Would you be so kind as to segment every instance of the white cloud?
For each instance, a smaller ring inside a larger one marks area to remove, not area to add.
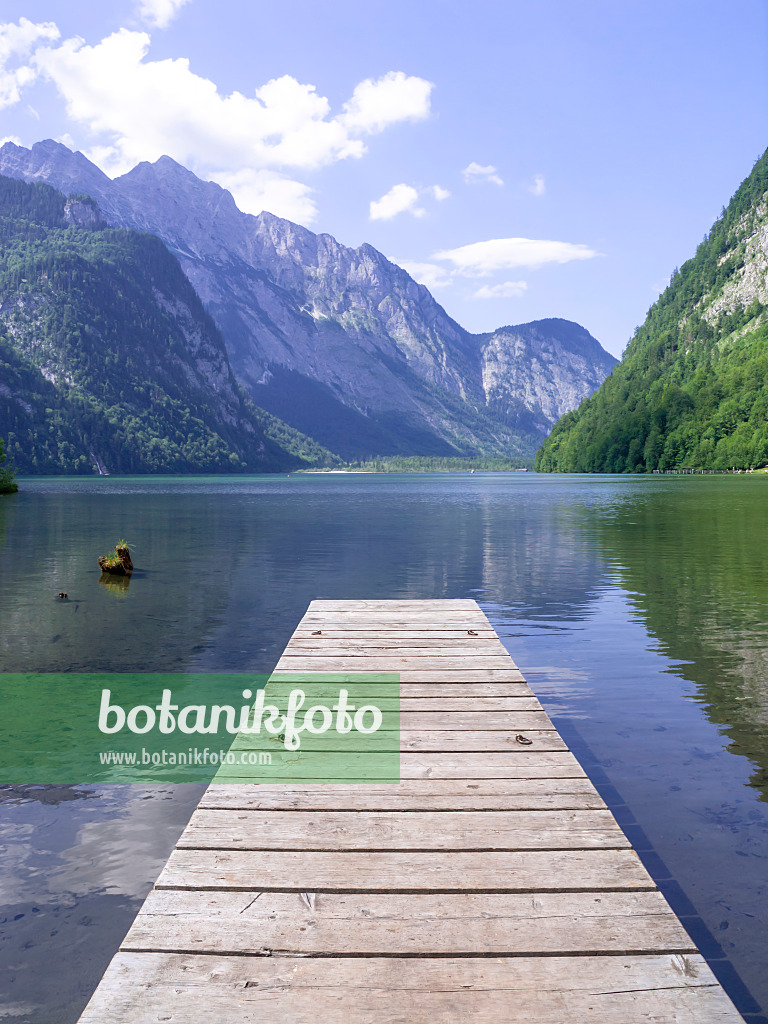
[[[36,72],[32,66],[23,63],[14,68],[9,68],[8,64],[15,59],[21,59],[29,55],[39,41],[58,39],[59,31],[55,24],[49,22],[36,24],[22,17],[17,24],[11,23],[0,24],[0,109],[17,103],[20,98],[21,89],[35,80]]]
[[[389,220],[401,213],[407,212],[416,217],[424,216],[426,211],[417,205],[419,200],[419,191],[411,186],[404,184],[397,184],[378,200],[371,201],[369,210],[371,220]]]
[[[402,72],[389,72],[377,80],[367,79],[357,85],[350,100],[345,104],[339,120],[351,134],[373,134],[381,131],[390,125],[403,121],[426,119],[430,113],[430,95],[434,84],[414,76],[407,76]]]
[[[58,46],[45,46],[36,52],[33,65],[59,90],[71,119],[91,131],[94,140],[85,153],[109,174],[123,173],[142,160],[153,161],[166,154],[199,173],[210,174],[214,168],[230,168],[217,179],[232,187],[240,204],[248,211],[263,203],[287,213],[301,211],[303,220],[314,218],[315,210],[308,185],[286,176],[286,172],[314,170],[343,159],[363,156],[367,150],[365,138],[401,121],[416,120],[429,116],[432,83],[397,71],[360,82],[340,113],[333,116],[329,102],[310,84],[302,84],[288,74],[265,83],[248,96],[236,91],[228,95],[220,93],[215,83],[194,73],[187,58],[148,60],[150,41],[148,33],[121,29],[92,46],[75,37]],[[143,5],[159,18],[181,6],[179,0],[153,0]]]
[[[378,200],[371,201],[369,208],[369,215],[371,220],[389,220],[401,213],[407,212],[418,218],[422,217],[426,214],[426,210],[417,204],[422,197],[430,196],[440,203],[450,197],[450,192],[438,185],[418,189],[404,183],[392,187],[387,193]]]
[[[527,281],[508,281],[493,286],[485,285],[480,288],[471,296],[476,299],[487,299],[502,298],[521,297],[528,288]]]
[[[544,177],[540,174],[535,175],[532,184],[529,186],[529,190],[534,196],[539,197],[544,195],[546,191],[546,186]]]
[[[411,277],[431,290],[448,286],[451,282],[451,274],[444,268],[434,263],[397,260],[397,264],[409,273]]]
[[[451,262],[459,273],[469,276],[485,276],[500,270],[523,267],[536,268],[549,263],[562,264],[576,260],[590,259],[600,254],[585,245],[564,242],[521,238],[506,238],[477,242],[451,250],[445,250],[435,253],[432,258]]]
[[[21,146],[21,139],[17,136],[13,135],[9,136],[0,137],[0,148],[9,142]]]
[[[484,166],[473,161],[465,168],[461,172],[466,183],[475,183],[481,181],[487,181],[503,187],[504,182],[498,174],[496,166],[490,165]]]
[[[166,28],[180,10],[190,0],[139,0],[139,16],[148,24],[153,27]]]
[[[213,174],[214,180],[231,192],[239,208],[246,213],[257,214],[264,210],[305,225],[314,222],[317,216],[317,207],[311,197],[312,189],[306,185],[288,178],[274,171],[244,169],[236,172],[220,171]]]

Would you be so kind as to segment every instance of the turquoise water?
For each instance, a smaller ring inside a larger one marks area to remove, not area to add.
[[[270,671],[311,599],[470,597],[477,599],[749,1021],[756,1022],[768,999],[764,967],[768,928],[768,550],[765,545],[768,480],[764,477],[555,477],[526,474],[54,479],[25,480],[18,495],[0,498],[0,666],[5,671]],[[199,787],[10,787],[0,791],[0,998],[6,1018],[45,1024],[75,1021],[200,796]],[[128,585],[102,586],[96,560],[121,537],[129,541],[137,569]]]

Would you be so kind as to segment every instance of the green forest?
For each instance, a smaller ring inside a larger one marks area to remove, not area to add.
[[[0,431],[9,457],[19,473],[154,473],[276,471],[308,465],[332,465],[338,460],[316,443],[254,405],[233,378],[221,336],[174,257],[155,236],[104,227],[89,197],[70,197],[94,226],[74,224],[64,196],[47,186],[0,177]]]
[[[351,469],[366,472],[400,473],[413,472],[508,472],[533,468],[533,459],[520,457],[499,458],[480,456],[472,457],[414,456],[383,456],[369,460],[357,461],[349,463]]]
[[[673,274],[670,284],[634,335],[621,362],[594,395],[558,422],[536,456],[535,467],[538,471],[636,473],[685,468],[718,470],[759,468],[768,464],[768,325],[765,305],[756,298],[745,306],[704,317],[724,288],[745,263],[746,239],[767,222],[766,197],[768,190],[768,152],[764,153],[689,262]]]

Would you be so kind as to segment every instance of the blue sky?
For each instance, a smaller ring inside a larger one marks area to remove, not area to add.
[[[0,136],[27,146],[50,136],[83,151],[112,176],[165,152],[201,175],[231,188],[240,206],[252,213],[263,207],[356,246],[366,240],[428,284],[449,313],[474,332],[553,315],[577,320],[617,356],[676,266],[686,260],[768,143],[768,8],[762,0],[666,0],[546,0],[458,3],[447,0],[390,0],[380,5],[318,0],[113,0],[109,5],[83,0],[3,2],[0,13]]]

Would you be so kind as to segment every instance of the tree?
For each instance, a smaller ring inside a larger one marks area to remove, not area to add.
[[[18,486],[14,481],[16,471],[11,467],[3,467],[6,460],[5,447],[4,441],[0,437],[0,493],[13,493],[18,490]]]

